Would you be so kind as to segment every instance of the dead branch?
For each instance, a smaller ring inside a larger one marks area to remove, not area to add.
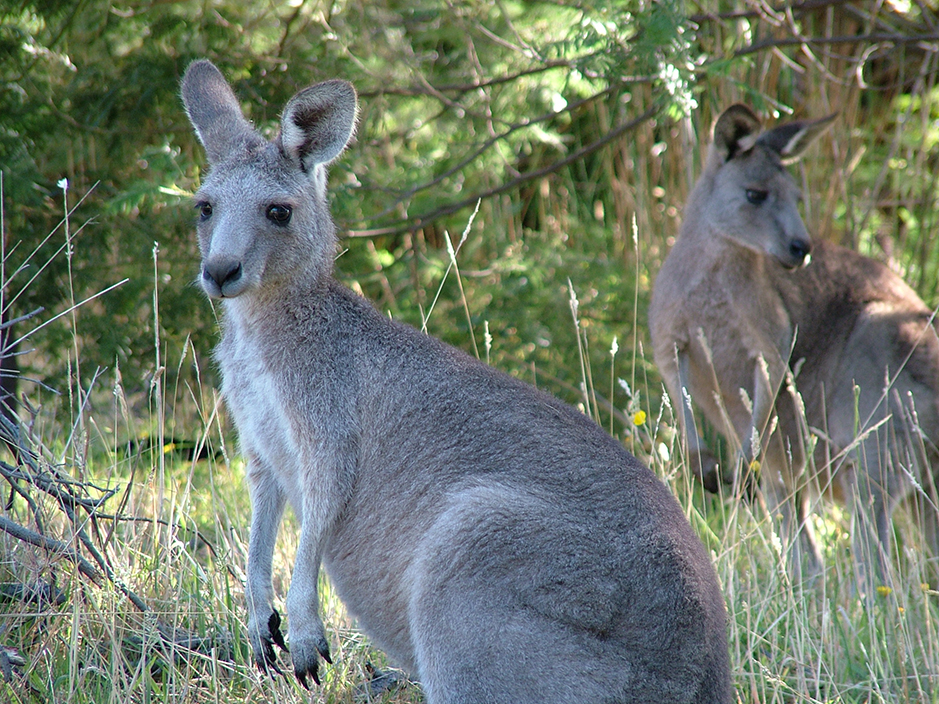
[[[120,521],[120,516],[101,512],[107,503],[119,490],[98,487],[86,481],[79,481],[47,461],[11,419],[0,416],[0,440],[16,450],[19,464],[15,466],[0,460],[0,477],[11,486],[11,495],[7,510],[12,508],[14,497],[20,497],[28,509],[33,527],[28,527],[6,515],[0,515],[0,530],[20,541],[40,548],[52,556],[72,563],[80,574],[99,587],[109,583],[128,599],[139,612],[153,617],[153,612],[144,599],[121,580],[104,548],[99,547],[85,527],[91,525],[95,536],[99,536],[98,523],[103,520]],[[178,648],[198,652],[206,652],[214,646],[214,639],[198,636],[182,629],[170,627],[156,619],[155,624],[164,649]],[[46,533],[48,522],[43,515],[43,504],[36,496],[46,495],[65,517],[70,528],[71,540],[67,541],[52,537]],[[7,588],[4,593],[29,593],[25,588],[19,590]],[[0,672],[7,672],[0,662]]]
[[[927,45],[939,42],[939,32],[910,34],[886,33],[881,32],[862,35],[834,36],[828,37],[806,36],[792,36],[768,39],[754,43],[735,51],[733,56],[738,57],[773,49],[790,46],[813,45],[860,45],[877,44],[914,45]]]
[[[475,204],[479,201],[488,199],[516,189],[522,184],[539,179],[556,172],[600,149],[624,134],[635,129],[658,113],[659,107],[654,105],[634,119],[617,126],[602,137],[561,159],[542,168],[526,172],[494,188],[479,192],[458,201],[443,205],[429,212],[409,218],[397,220],[384,227],[365,230],[351,230],[344,233],[344,237],[375,237],[402,234],[418,230],[443,217]]]
[[[79,571],[98,585],[101,586],[101,574],[84,558],[74,549],[63,542],[38,533],[26,528],[4,516],[0,516],[0,529],[19,540],[42,548],[48,552],[66,559],[75,564]]]

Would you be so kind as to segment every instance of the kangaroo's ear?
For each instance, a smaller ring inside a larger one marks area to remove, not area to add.
[[[326,164],[338,156],[352,137],[355,125],[357,100],[355,90],[350,83],[340,80],[329,80],[299,91],[286,105],[281,121],[281,142],[285,155],[307,172],[318,164]]]
[[[256,134],[243,115],[235,95],[219,70],[208,60],[197,60],[189,66],[183,78],[181,92],[186,111],[200,141],[205,147],[209,163],[214,164],[222,160],[235,149],[242,146]]]
[[[837,112],[831,115],[812,121],[796,121],[779,125],[759,136],[758,143],[775,151],[781,156],[784,162],[796,160],[831,124],[837,116]]]
[[[753,147],[756,142],[761,126],[760,121],[754,113],[747,107],[741,104],[734,104],[722,113],[718,119],[714,128],[713,147],[725,163],[739,153],[747,151]]]

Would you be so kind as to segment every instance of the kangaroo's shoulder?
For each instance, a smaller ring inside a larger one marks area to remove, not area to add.
[[[510,438],[513,443],[522,435],[532,435],[535,428],[544,429],[544,436],[563,427],[579,428],[579,435],[591,443],[623,449],[583,413],[549,394],[465,352],[405,323],[395,321],[378,311],[371,302],[340,283],[334,282],[331,286],[331,298],[339,316],[345,319],[333,329],[345,331],[339,346],[349,354],[349,363],[357,377],[356,383],[363,398],[372,398],[386,412],[431,418],[438,427],[452,423],[455,427],[472,418],[474,432]]]
[[[878,304],[901,308],[928,310],[917,294],[900,276],[884,263],[843,246],[821,241],[814,247],[811,264],[793,273],[792,277],[795,288],[816,301],[826,301],[833,307],[832,314],[849,315],[860,311],[870,305]]]

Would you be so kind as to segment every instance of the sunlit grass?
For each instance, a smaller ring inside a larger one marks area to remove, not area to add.
[[[120,490],[109,509],[121,515],[120,521],[100,521],[108,556],[118,577],[145,600],[151,612],[141,614],[114,585],[94,586],[60,559],[1,535],[3,581],[30,583],[55,575],[56,585],[68,598],[58,606],[4,602],[0,625],[0,644],[16,650],[25,660],[12,682],[0,684],[0,698],[14,703],[43,701],[104,702],[357,701],[356,693],[368,678],[368,663],[384,669],[388,663],[356,628],[324,576],[323,611],[337,664],[326,668],[324,686],[307,695],[291,677],[270,679],[254,670],[246,642],[243,585],[250,509],[244,482],[244,467],[214,392],[185,383],[162,398],[166,412],[131,418],[129,409],[153,405],[123,398],[115,377],[98,388],[100,403],[90,404],[86,421],[97,430],[87,455],[67,454],[64,467],[73,476]],[[644,405],[643,399],[662,397],[643,388],[627,397],[622,385],[612,403],[621,407],[615,432],[668,484],[711,553],[727,600],[734,679],[739,699],[748,702],[939,702],[939,592],[931,586],[913,515],[898,511],[897,585],[866,604],[857,597],[846,515],[839,508],[822,505],[814,521],[825,551],[827,572],[808,588],[790,583],[771,522],[757,503],[707,496],[688,479],[671,407]],[[275,555],[274,586],[281,600],[285,598],[297,535],[296,519],[288,512]],[[44,445],[54,457],[66,433],[50,398],[40,411]],[[202,456],[188,456],[172,443],[140,445],[128,452],[127,428],[155,437],[193,439]],[[420,702],[420,691],[413,687],[382,697],[381,702]],[[595,370],[596,388],[611,388],[601,370]],[[23,517],[22,506],[15,500],[8,514]],[[166,632],[186,637],[167,646]],[[185,647],[202,638],[206,645]]]

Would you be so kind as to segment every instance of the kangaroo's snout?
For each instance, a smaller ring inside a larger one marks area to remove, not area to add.
[[[776,240],[768,244],[765,251],[783,267],[788,270],[796,270],[808,264],[811,259],[812,243],[808,238],[796,236],[789,238]]]
[[[790,251],[794,258],[804,259],[809,256],[811,249],[811,243],[805,240],[796,239],[790,245]]]
[[[223,259],[224,260],[211,261],[204,264],[202,272],[202,285],[208,295],[215,298],[232,297],[236,296],[243,291],[243,266],[241,261],[237,260]]]
[[[810,262],[812,246],[810,241],[803,239],[794,239],[789,245],[789,250],[790,260],[793,262],[791,266],[787,266],[787,268],[796,269],[806,265]]]

